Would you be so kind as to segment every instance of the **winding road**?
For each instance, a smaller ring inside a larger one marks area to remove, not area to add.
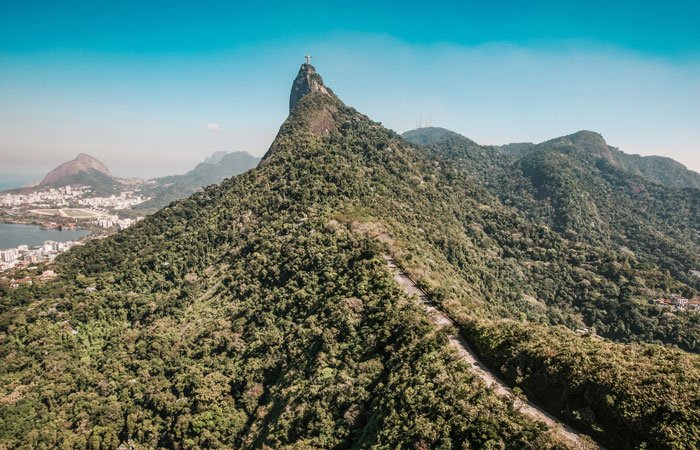
[[[480,378],[499,395],[514,399],[514,408],[536,421],[544,423],[552,429],[555,435],[559,436],[567,445],[574,449],[598,449],[605,450],[605,448],[597,444],[589,437],[575,430],[530,401],[525,401],[515,396],[511,388],[484,365],[462,336],[458,334],[450,334],[448,338],[450,345],[456,349],[461,358],[472,366],[473,373]],[[455,323],[431,301],[423,290],[419,288],[411,278],[400,268],[390,256],[385,255],[390,270],[394,275],[394,279],[403,287],[409,296],[417,296],[419,301],[426,309],[429,317],[439,326],[451,326]]]

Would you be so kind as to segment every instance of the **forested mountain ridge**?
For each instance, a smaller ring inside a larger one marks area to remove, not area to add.
[[[260,166],[174,203],[123,232],[72,250],[56,261],[57,281],[18,288],[0,306],[0,397],[0,444],[10,448],[279,448],[562,448],[548,431],[519,414],[480,382],[447,346],[444,332],[437,329],[392,279],[383,256],[388,252],[446,309],[480,353],[513,384],[612,448],[695,448],[699,443],[698,357],[657,343],[698,350],[698,320],[682,313],[671,321],[649,300],[666,291],[691,289],[652,263],[640,263],[635,256],[568,239],[519,215],[462,168],[462,162],[419,149],[327,93],[316,91],[299,98]],[[619,344],[573,333],[570,328],[593,326]],[[630,377],[633,369],[644,368],[644,377]]]
[[[136,206],[132,209],[143,211],[154,211],[163,207],[173,201],[187,197],[200,188],[221,182],[226,178],[242,173],[256,166],[261,159],[243,151],[235,152],[217,152],[211,157],[200,163],[193,169],[182,175],[173,175],[154,179],[155,184],[142,187],[143,194],[151,199]]]
[[[547,225],[568,239],[635,252],[640,260],[651,262],[672,272],[674,276],[697,289],[700,288],[700,280],[689,273],[700,266],[700,189],[665,186],[626,170],[620,163],[622,153],[607,144],[599,134],[587,130],[558,138],[512,153],[502,152],[495,148],[481,146],[466,138],[458,137],[426,144],[426,148],[435,154],[455,161],[468,176],[478,179],[506,205],[513,206],[526,218]]]
[[[61,277],[57,282],[18,289],[2,304],[0,354],[6,363],[0,369],[2,397],[0,445],[12,448],[239,448],[317,448],[422,447],[461,448],[465,445],[479,446],[561,448],[541,427],[524,418],[472,376],[467,367],[449,352],[443,337],[393,280],[386,267],[381,244],[355,229],[338,215],[369,187],[357,176],[371,155],[377,155],[372,136],[385,131],[332,98],[315,92],[301,99],[279,133],[267,164],[172,204],[124,232],[64,255],[55,266]],[[336,124],[332,129],[318,127],[330,118]],[[356,134],[352,141],[338,131]]]
[[[413,130],[408,130],[401,135],[408,140],[415,143],[424,144],[446,141],[452,139],[469,139],[453,131],[438,127],[424,127]]]
[[[688,169],[682,164],[670,158],[661,156],[644,156],[627,154],[615,148],[611,147],[611,152],[616,165],[631,173],[640,175],[650,180],[663,185],[682,188],[687,187],[700,188],[700,174],[694,171]]]
[[[643,156],[635,154],[629,154],[607,144],[599,134],[591,131],[581,131],[571,136],[578,136],[577,143],[587,140],[594,142],[598,141],[598,146],[610,163],[632,174],[641,176],[651,181],[665,186],[682,188],[687,187],[700,188],[700,173],[690,170],[680,163],[668,157],[660,156]],[[454,139],[473,142],[468,138],[458,133],[440,127],[424,127],[404,132],[402,136],[412,142],[419,144],[434,144]],[[484,146],[511,155],[518,155],[526,152],[537,145],[530,142],[523,142],[494,146]],[[581,138],[588,135],[589,139]]]
[[[632,175],[638,175],[655,183],[670,187],[685,188],[700,188],[700,174],[687,168],[680,163],[668,157],[656,156],[643,156],[625,153],[614,147],[608,145],[600,134],[590,131],[581,131],[574,134],[549,141],[542,144],[564,143],[587,150],[597,157],[605,159],[612,165],[625,171]]]

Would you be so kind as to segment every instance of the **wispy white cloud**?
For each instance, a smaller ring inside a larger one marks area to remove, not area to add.
[[[205,126],[210,129],[216,132],[219,132],[220,130],[219,124],[215,123],[205,123]]]

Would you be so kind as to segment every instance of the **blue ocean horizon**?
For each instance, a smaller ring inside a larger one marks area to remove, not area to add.
[[[13,174],[2,173],[0,176],[0,191],[11,189],[19,188],[40,180],[42,179],[42,175]]]

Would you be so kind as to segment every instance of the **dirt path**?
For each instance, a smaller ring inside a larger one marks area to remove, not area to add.
[[[188,313],[192,311],[194,305],[198,304],[209,296],[221,285],[221,281],[218,281],[204,293],[193,302],[191,302],[187,308]],[[177,351],[180,347],[183,337],[185,333],[189,328],[193,322],[187,321],[181,328],[178,333],[178,338],[172,349],[173,352]]]
[[[189,305],[188,309],[191,309],[193,305],[202,301],[208,297],[210,295],[221,285],[221,281],[218,281],[204,293],[192,303]]]
[[[448,335],[449,344],[455,348],[462,359],[471,364],[473,373],[480,378],[499,395],[514,398],[514,407],[522,413],[539,422],[543,422],[548,426],[572,448],[577,449],[585,449],[596,448],[604,450],[604,447],[594,444],[590,438],[578,432],[531,402],[515,397],[509,386],[488,369],[480,360],[460,334]],[[455,325],[453,321],[432,302],[428,298],[427,294],[416,285],[395,263],[391,257],[385,256],[388,262],[389,268],[394,275],[394,279],[403,286],[409,296],[417,296],[419,301],[425,308],[430,318],[437,324],[441,326]]]

